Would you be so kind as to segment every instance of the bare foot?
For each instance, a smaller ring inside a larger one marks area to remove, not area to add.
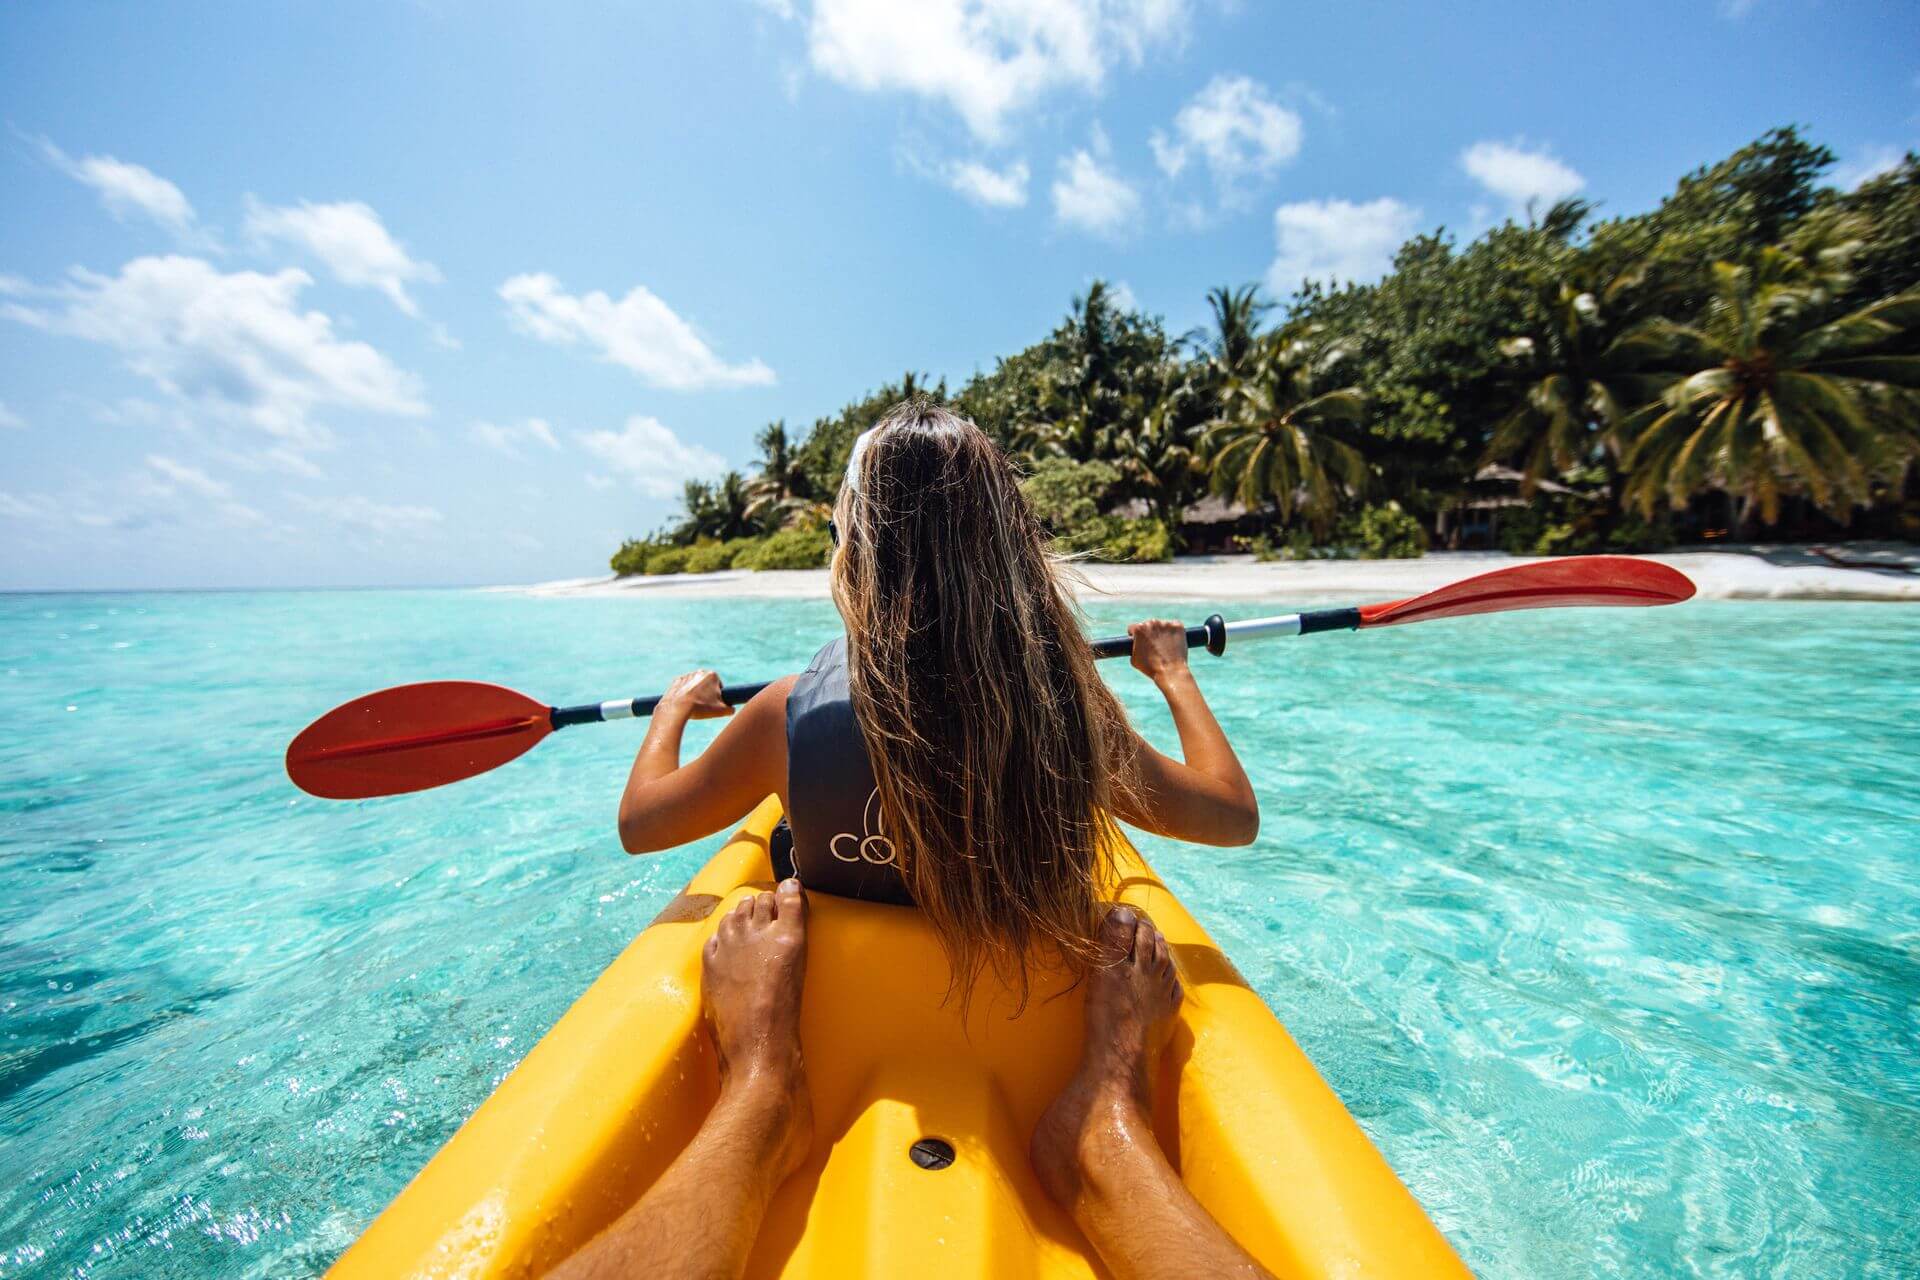
[[[1087,1167],[1098,1164],[1118,1144],[1154,1143],[1150,1124],[1152,1051],[1159,1045],[1159,1031],[1177,1009],[1183,994],[1165,939],[1154,926],[1130,907],[1113,907],[1101,925],[1100,939],[1107,963],[1089,973],[1086,1003],[1086,1033],[1082,1059],[1076,1074],[1043,1115],[1031,1142],[1031,1157],[1045,1190],[1058,1202],[1070,1208],[1081,1192]]]
[[[703,1001],[719,1057],[721,1096],[715,1107],[739,1106],[752,1112],[763,1128],[769,1157],[782,1179],[803,1161],[812,1143],[812,1112],[798,1032],[806,961],[807,907],[799,881],[789,878],[771,892],[743,900],[723,918],[703,952]]]

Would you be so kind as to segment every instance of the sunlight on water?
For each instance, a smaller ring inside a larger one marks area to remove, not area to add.
[[[1892,606],[1700,604],[1658,613],[1544,613],[1269,644],[1197,666],[1262,795],[1264,830],[1254,847],[1220,852],[1143,841],[1147,853],[1273,1006],[1476,1271],[1486,1276],[1906,1276],[1920,1270],[1920,610]],[[630,724],[571,731],[486,780],[390,801],[330,805],[296,793],[279,768],[286,739],[316,713],[361,690],[423,677],[486,677],[562,703],[652,691],[692,664],[745,680],[797,669],[837,625],[826,603],[547,600],[451,592],[0,597],[0,1190],[0,1276],[291,1276],[323,1270],[715,846],[630,861],[613,840],[613,801],[640,732]],[[1108,667],[1149,734],[1170,747],[1172,730],[1143,681]],[[1101,631],[1134,614],[1098,606]]]

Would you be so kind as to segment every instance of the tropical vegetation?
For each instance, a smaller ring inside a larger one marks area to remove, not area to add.
[[[1527,554],[1632,549],[1733,538],[1920,537],[1920,155],[1845,192],[1822,182],[1835,157],[1785,127],[1686,177],[1650,212],[1602,220],[1595,205],[1572,199],[1490,229],[1462,247],[1442,229],[1407,241],[1379,282],[1339,287],[1307,282],[1278,302],[1251,285],[1212,288],[1205,327],[1177,335],[1096,280],[1048,335],[954,388],[909,372],[798,433],[778,421],[761,430],[753,469],[687,484],[679,518],[651,536],[626,542],[612,562],[621,574],[818,565],[829,552],[826,521],[853,439],[899,400],[921,394],[950,404],[980,424],[1018,460],[1034,507],[1065,549],[1114,560],[1168,559],[1178,550],[1248,550],[1259,556],[1418,555],[1429,546],[1497,546]]]

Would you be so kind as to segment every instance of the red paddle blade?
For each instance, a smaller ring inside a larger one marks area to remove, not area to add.
[[[1679,603],[1695,595],[1695,586],[1683,573],[1656,562],[1624,556],[1585,556],[1510,567],[1479,575],[1413,598],[1360,607],[1362,628],[1506,611],[1570,606],[1641,607]]]
[[[480,682],[440,681],[405,685],[371,693],[337,707],[306,727],[287,748],[286,767],[292,782],[312,795],[330,799],[355,799],[412,792],[450,783],[493,769],[527,751],[552,731],[548,707],[510,689]]]

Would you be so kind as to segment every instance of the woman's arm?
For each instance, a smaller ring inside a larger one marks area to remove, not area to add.
[[[786,791],[786,700],[796,676],[776,681],[744,705],[737,715],[720,700],[721,681],[713,671],[694,671],[675,679],[656,707],[619,804],[618,827],[623,848],[631,854],[668,849],[711,834],[740,819],[769,794]],[[733,717],[703,753],[683,768],[679,761],[683,730],[690,719]]]
[[[1119,803],[1117,817],[1156,834],[1214,845],[1245,845],[1256,837],[1259,824],[1258,801],[1233,749],[1202,695],[1188,665],[1185,629],[1179,622],[1157,619],[1131,625],[1129,635],[1133,638],[1132,665],[1153,680],[1166,699],[1178,731],[1184,763],[1172,760],[1135,735],[1135,795]]]

